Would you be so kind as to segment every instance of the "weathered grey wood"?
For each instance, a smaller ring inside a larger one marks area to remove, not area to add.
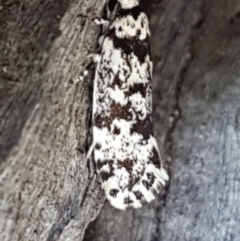
[[[84,240],[104,241],[108,240],[115,241],[198,241],[240,240],[240,213],[239,209],[240,191],[239,179],[240,161],[240,39],[239,15],[240,7],[238,1],[215,0],[211,1],[205,0],[190,1],[182,0],[162,1],[154,0],[143,2],[151,18],[153,55],[154,61],[154,115],[155,133],[157,137],[166,163],[170,168],[171,179],[169,185],[157,200],[141,209],[122,212],[105,205],[96,221],[92,223],[88,229]]]
[[[91,18],[95,15],[99,16],[105,1],[92,0],[32,1],[20,1],[8,0],[1,3],[0,10],[1,32],[0,49],[1,53],[0,62],[0,159],[0,241],[61,240],[81,240],[88,223],[95,218],[101,208],[105,198],[98,184],[92,163],[85,160],[85,142],[88,128],[86,124],[88,109],[90,102],[88,94],[88,80],[76,84],[70,80],[79,75],[89,60],[86,60],[86,50],[83,46],[84,40],[89,48],[94,47],[99,28],[92,25]]]

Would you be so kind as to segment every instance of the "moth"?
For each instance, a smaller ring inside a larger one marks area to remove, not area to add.
[[[92,115],[93,123],[93,142],[88,154],[88,156],[93,152],[97,170],[101,180],[102,186],[111,205],[118,209],[139,208],[146,202],[151,202],[164,185],[168,179],[168,174],[162,166],[159,150],[156,140],[153,135],[152,110],[152,64],[150,46],[150,37],[149,22],[146,14],[140,6],[138,0],[117,0],[112,4],[115,1],[110,0],[110,10],[116,9],[112,19],[95,19],[95,23],[103,25],[103,33],[99,39],[100,49],[99,53],[94,56],[94,60],[96,64],[94,80],[93,101],[93,111]]]

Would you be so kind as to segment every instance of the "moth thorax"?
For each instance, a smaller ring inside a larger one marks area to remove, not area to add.
[[[121,6],[121,8],[126,9],[130,9],[138,5],[139,5],[139,0],[118,0],[118,1]]]

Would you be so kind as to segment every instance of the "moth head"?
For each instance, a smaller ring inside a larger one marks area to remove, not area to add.
[[[118,1],[121,6],[121,8],[126,9],[130,9],[140,4],[139,3],[140,0],[118,0]]]

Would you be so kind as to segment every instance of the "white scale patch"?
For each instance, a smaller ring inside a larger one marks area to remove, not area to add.
[[[105,191],[107,197],[111,204],[118,209],[137,208],[141,207],[142,203],[152,201],[168,179],[168,176],[161,163],[158,147],[152,131],[152,65],[149,40],[150,36],[148,19],[146,15],[139,6],[139,0],[117,0],[119,5],[115,17],[106,28],[106,21],[102,21],[98,20],[97,24],[104,23],[104,34],[100,37],[101,49],[99,55],[94,57],[96,64],[96,68],[94,82],[93,105],[93,144],[91,150],[93,149],[97,169],[102,182],[102,187]]]

